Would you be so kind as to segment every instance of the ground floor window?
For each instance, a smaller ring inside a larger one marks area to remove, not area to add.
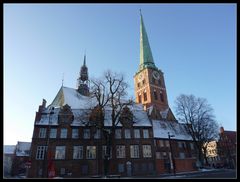
[[[118,172],[120,173],[124,172],[124,164],[118,164]]]

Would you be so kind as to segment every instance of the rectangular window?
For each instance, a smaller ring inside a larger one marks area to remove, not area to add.
[[[79,133],[77,128],[73,128],[72,131],[72,138],[76,138],[75,139],[79,138]]]
[[[39,146],[37,147],[36,158],[38,160],[43,160],[45,156],[46,150],[47,152],[47,146]]]
[[[55,159],[65,159],[65,150],[66,146],[56,146],[55,157]]]
[[[102,158],[104,159],[107,154],[107,146],[105,145],[103,146],[102,147]],[[112,158],[112,147],[110,147],[110,158]]]
[[[147,169],[147,164],[146,163],[142,163],[141,165],[141,169],[143,173],[146,173]]]
[[[131,158],[139,158],[139,145],[130,145],[130,154]]]
[[[39,138],[45,138],[46,136],[46,128],[40,128],[39,131]]]
[[[100,139],[101,137],[101,130],[99,129],[98,128],[94,134],[94,139]]]
[[[131,138],[131,134],[130,129],[125,129],[125,137],[126,139],[130,139]]]
[[[123,145],[117,145],[116,148],[116,158],[125,158],[125,146]]]
[[[145,92],[143,93],[144,97],[144,101],[147,101],[147,93]]]
[[[115,132],[115,139],[121,139],[122,138],[121,135],[121,129],[116,129]]]
[[[182,142],[178,141],[178,147],[181,148],[182,148]]]
[[[60,138],[67,138],[67,129],[66,128],[63,128],[61,129]]]
[[[134,138],[140,138],[140,130],[138,129],[134,129]]]
[[[149,138],[149,133],[148,129],[143,129],[143,138]]]
[[[42,177],[43,171],[41,167],[38,171],[38,176],[41,177]]]
[[[89,159],[96,159],[96,146],[87,146],[86,153],[86,158]]]
[[[56,138],[57,134],[57,129],[55,128],[51,128],[50,133],[50,138]]]
[[[83,146],[74,146],[73,149],[73,159],[82,159],[83,157]]]
[[[83,130],[84,134],[84,139],[90,139],[90,129],[85,129]]]
[[[88,175],[88,165],[82,165],[82,174],[86,175],[87,173]]]
[[[159,145],[160,147],[164,147],[164,141],[163,140],[159,140]]]
[[[142,145],[143,149],[143,157],[146,158],[152,157],[151,150],[151,145]]]
[[[124,164],[118,164],[118,171],[119,173],[123,173],[124,171]]]
[[[140,104],[142,102],[141,95],[138,95],[138,100]]]
[[[138,163],[134,163],[134,171],[135,173],[139,172],[139,164]]]

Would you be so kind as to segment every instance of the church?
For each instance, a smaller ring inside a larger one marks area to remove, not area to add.
[[[89,115],[91,109],[97,105],[96,101],[90,96],[91,94],[86,55],[84,55],[83,64],[80,71],[77,88],[61,87],[50,105],[46,106],[46,101],[44,98],[36,113],[32,138],[30,159],[31,163],[27,176],[30,178],[49,178],[57,176],[65,178],[100,177],[105,175],[112,176],[156,176],[164,174],[193,171],[197,170],[196,165],[196,152],[195,147],[190,135],[186,131],[184,125],[178,122],[168,104],[167,91],[165,84],[163,72],[155,65],[142,15],[140,12],[140,62],[139,67],[134,76],[135,102],[132,106],[128,108],[132,114],[133,124],[126,128],[120,121],[115,131],[114,143],[110,148],[110,156],[108,156],[108,167],[106,167],[106,158],[107,148],[104,136],[103,131],[97,128],[85,124],[91,121]],[[107,131],[111,129],[111,124],[110,111],[104,113],[104,129]]]

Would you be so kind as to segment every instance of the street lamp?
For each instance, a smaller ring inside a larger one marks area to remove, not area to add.
[[[171,138],[176,136],[174,135],[170,135],[169,131],[168,134],[168,136],[170,148],[171,154],[171,160],[174,176],[176,174],[175,167],[175,161],[172,148],[171,142]]]

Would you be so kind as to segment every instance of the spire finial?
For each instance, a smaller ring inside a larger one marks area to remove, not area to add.
[[[139,10],[140,11],[140,15],[142,15],[141,11],[141,7]]]

